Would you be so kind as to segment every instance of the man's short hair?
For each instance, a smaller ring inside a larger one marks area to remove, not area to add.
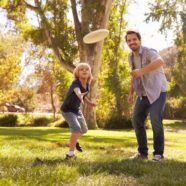
[[[125,39],[127,43],[127,36],[131,34],[136,34],[136,35],[141,42],[141,36],[139,32],[133,30],[129,30],[126,32]]]

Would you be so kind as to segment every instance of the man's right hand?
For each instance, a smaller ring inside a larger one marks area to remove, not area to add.
[[[130,93],[127,100],[129,104],[133,104],[134,102],[134,94],[132,94]]]

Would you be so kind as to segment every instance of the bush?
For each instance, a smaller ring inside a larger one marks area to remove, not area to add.
[[[12,115],[4,115],[4,116],[0,118],[0,126],[12,127],[16,126],[17,122],[17,117],[18,119],[17,115],[16,115],[10,114]]]
[[[32,125],[35,126],[48,126],[48,125],[51,121],[51,119],[45,117],[41,117],[39,118],[35,118]]]
[[[12,115],[5,114],[1,113],[3,114],[0,114],[0,126],[15,126],[15,125],[19,127],[28,126],[26,127],[37,126],[43,126],[60,127],[64,127],[62,128],[68,127],[68,125],[61,116],[56,116],[55,120],[54,117],[51,115],[45,115],[31,114],[25,114],[27,113],[21,114],[23,113],[15,114],[10,114]]]
[[[69,128],[68,123],[62,119],[63,120],[60,120],[56,121],[54,126],[57,127],[65,128]]]
[[[186,97],[181,97],[177,98],[169,98],[167,101],[165,109],[164,116],[167,119],[186,119]]]
[[[20,126],[32,126],[34,122],[34,117],[36,116],[26,113],[28,114],[19,114],[18,116],[18,120],[17,125]]]
[[[113,116],[115,117],[111,117],[107,122],[106,120],[105,127],[103,128],[110,129],[129,129],[133,128],[132,126],[132,122],[131,118],[121,117],[123,118],[119,117]]]
[[[68,128],[69,127],[67,122],[61,117],[60,118],[56,118],[56,120],[54,122],[50,123],[50,126],[55,127]]]

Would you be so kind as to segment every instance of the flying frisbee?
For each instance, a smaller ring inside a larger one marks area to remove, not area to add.
[[[84,43],[88,44],[92,44],[103,40],[109,33],[110,32],[106,29],[99,29],[94,31],[93,31],[84,36],[83,39]]]

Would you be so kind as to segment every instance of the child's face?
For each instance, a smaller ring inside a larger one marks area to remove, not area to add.
[[[79,74],[78,72],[79,78],[81,78],[88,79],[90,75],[90,71],[88,67],[86,66],[81,66],[79,69]]]

